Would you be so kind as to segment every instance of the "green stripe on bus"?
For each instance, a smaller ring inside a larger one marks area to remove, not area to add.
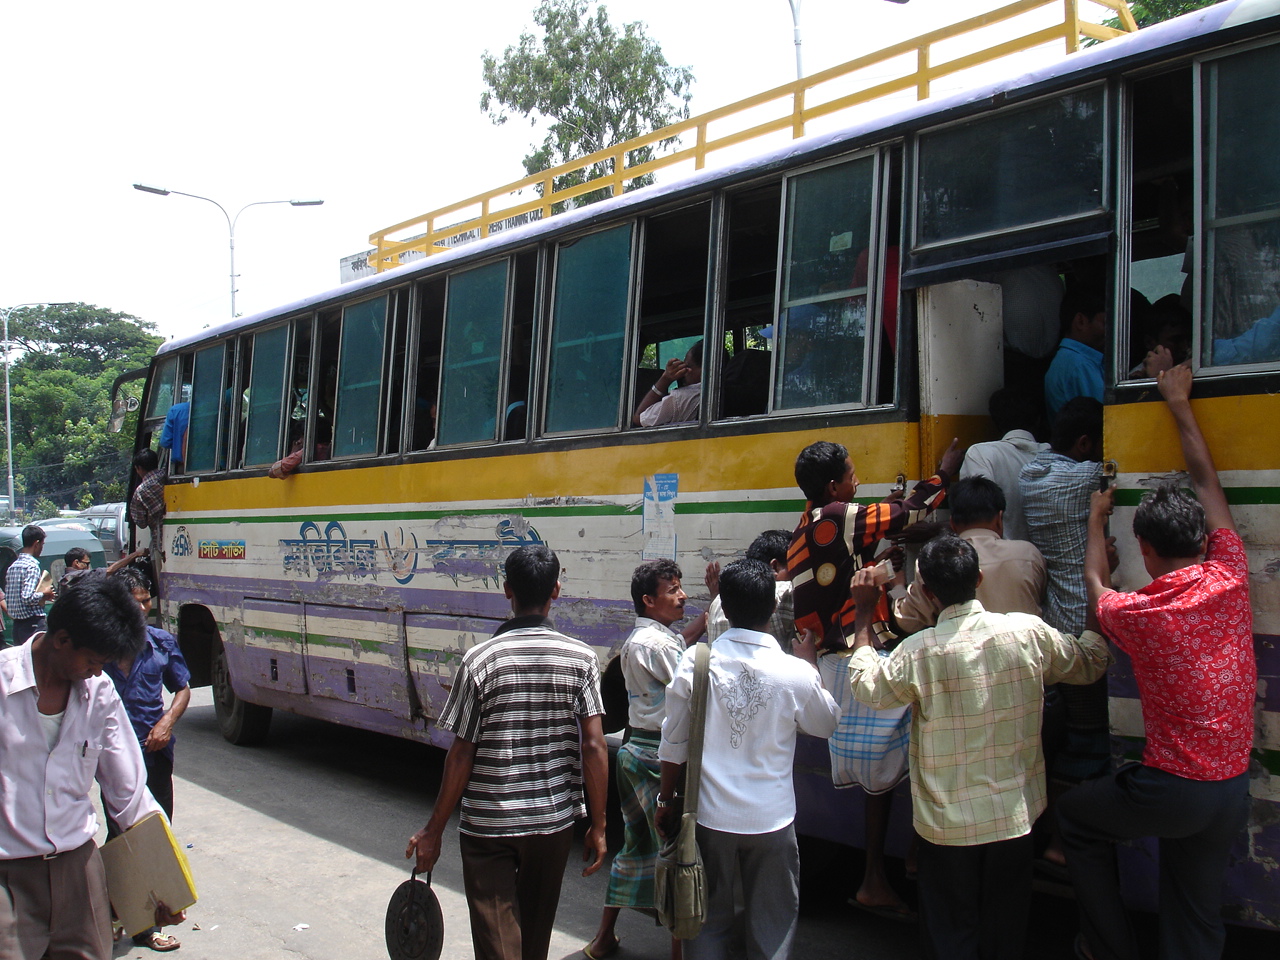
[[[1224,490],[1229,504],[1236,505],[1272,505],[1280,503],[1280,487],[1232,487]],[[1123,488],[1116,491],[1115,503],[1120,506],[1136,506],[1150,488]]]

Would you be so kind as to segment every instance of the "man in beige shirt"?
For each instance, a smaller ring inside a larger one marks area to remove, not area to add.
[[[1039,617],[1046,586],[1046,566],[1040,551],[1028,541],[1003,539],[1003,518],[1006,502],[1002,489],[994,480],[979,476],[956,481],[950,489],[946,504],[951,510],[951,528],[960,538],[972,543],[978,556],[983,578],[977,589],[977,599],[987,611],[998,613],[1024,613]],[[942,604],[924,590],[918,575],[906,595],[894,603],[894,614],[902,633],[910,634],[936,624]]]

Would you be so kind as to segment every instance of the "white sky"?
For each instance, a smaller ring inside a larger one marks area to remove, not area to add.
[[[263,206],[249,209],[237,224],[238,313],[250,314],[337,285],[339,258],[366,248],[370,232],[522,176],[520,159],[537,136],[522,121],[495,128],[479,110],[481,53],[498,53],[529,27],[536,0],[407,0],[378,6],[315,0],[224,0],[216,5],[134,0],[111,2],[14,3],[6,12],[0,67],[6,98],[0,216],[0,307],[28,301],[83,301],[153,320],[165,336],[187,334],[229,316],[227,227],[216,207],[199,200],[143,194],[130,187],[139,182],[211,197],[232,212],[253,201],[321,198],[324,207]],[[695,114],[795,78],[791,16],[787,0],[610,0],[606,5],[615,24],[642,19],[671,63],[693,68]],[[1002,0],[802,0],[804,66],[808,74],[1002,4]]]

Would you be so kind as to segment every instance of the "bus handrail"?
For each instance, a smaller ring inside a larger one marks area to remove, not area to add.
[[[402,255],[413,252],[429,255],[447,250],[449,240],[471,233],[487,238],[494,226],[536,212],[541,219],[554,215],[558,204],[605,188],[620,196],[630,180],[691,159],[696,170],[704,169],[708,155],[789,128],[794,139],[804,135],[807,122],[915,87],[918,101],[927,99],[934,80],[1063,38],[1068,54],[1079,49],[1081,38],[1102,41],[1138,29],[1125,0],[1016,0],[994,10],[952,24],[687,119],[375,231],[368,237],[374,248],[367,260],[379,273],[402,265]],[[1059,22],[942,63],[932,63],[933,47],[1027,13],[1053,6],[1062,7],[1063,19]],[[807,95],[816,88],[915,52],[914,71],[819,103],[807,103]],[[743,129],[709,139],[708,126],[774,102],[789,100],[781,114]],[[628,154],[690,132],[697,134],[694,145],[674,150],[629,166]],[[1121,24],[1122,30],[1081,19],[1079,8],[1081,1],[1114,10]],[[610,172],[558,190],[554,179],[569,173],[588,172],[598,164],[609,164]],[[535,200],[520,200],[521,191],[538,187],[540,194]],[[400,241],[391,237],[424,226],[426,231]],[[450,215],[464,217],[439,227],[436,223]]]

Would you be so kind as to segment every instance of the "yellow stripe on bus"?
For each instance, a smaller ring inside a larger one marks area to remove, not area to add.
[[[177,512],[233,512],[360,504],[384,504],[565,497],[611,497],[640,494],[644,475],[678,473],[681,494],[794,488],[794,461],[800,449],[817,440],[829,440],[847,445],[861,483],[891,483],[900,471],[912,480],[921,477],[919,446],[922,426],[914,423],[891,422],[822,429],[541,452],[508,456],[489,456],[297,474],[283,481],[262,477],[175,484],[166,488],[167,509]],[[927,417],[925,434],[938,438],[939,447],[927,460],[930,475],[951,437],[959,434],[966,443],[981,439],[986,417]]]
[[[1209,443],[1217,469],[1221,471],[1271,471],[1275,469],[1276,452],[1280,447],[1280,395],[1249,395],[1195,400],[1192,405],[1198,422]],[[1121,473],[1146,474],[1174,472],[1185,468],[1174,422],[1164,402],[1126,404],[1105,408],[1104,443],[1105,457],[1116,460]]]

